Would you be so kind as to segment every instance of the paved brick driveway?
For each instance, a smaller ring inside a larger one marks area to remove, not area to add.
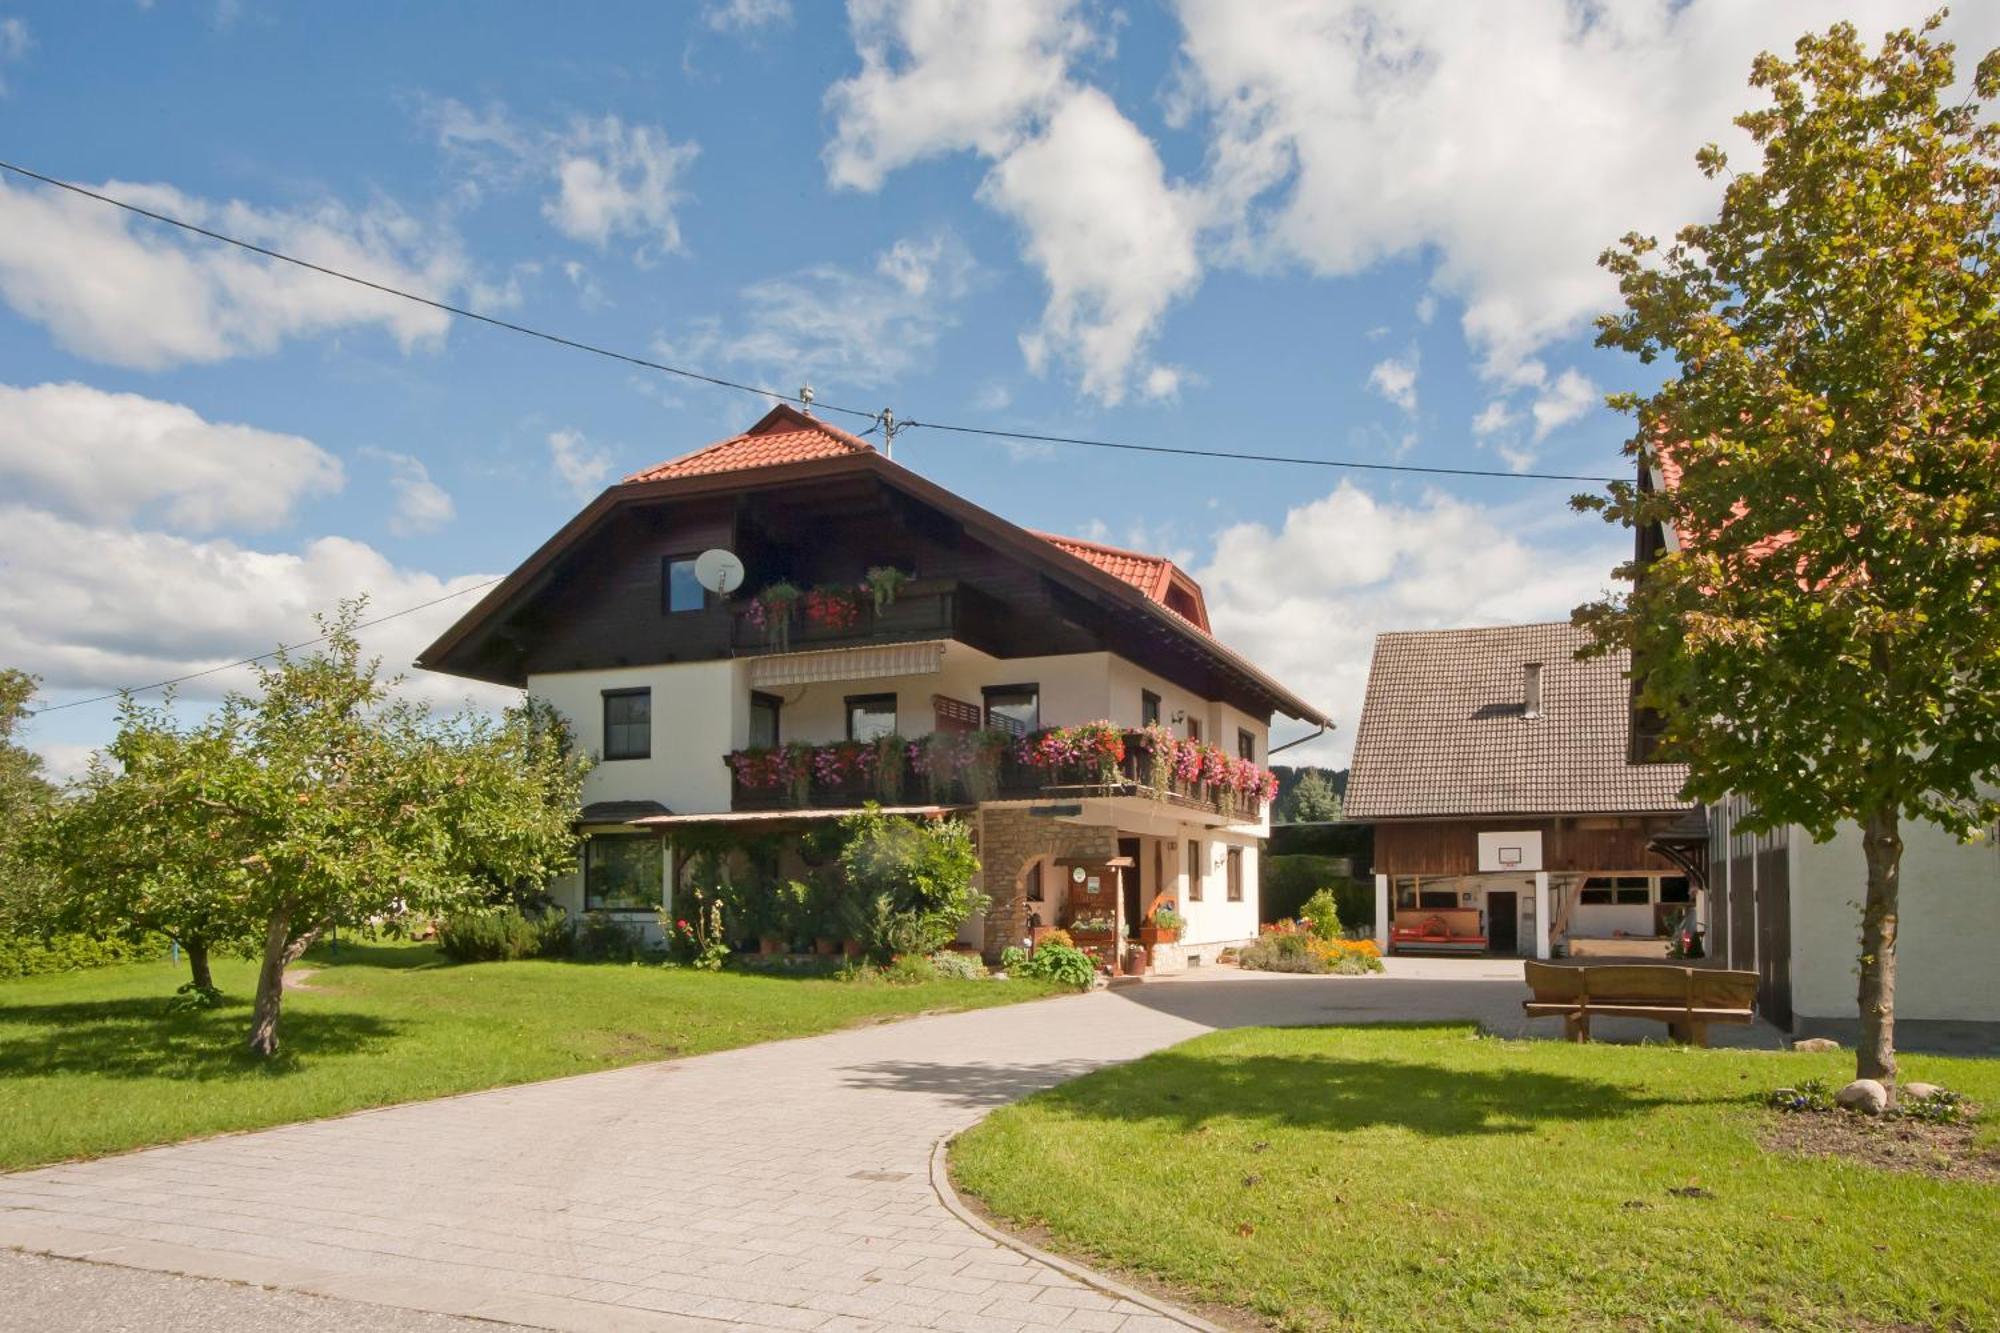
[[[750,1327],[836,1333],[921,1329],[990,1333],[1052,1328],[1087,1333],[1146,1333],[1183,1327],[985,1237],[949,1212],[934,1192],[927,1169],[934,1143],[1022,1094],[1226,1025],[1476,1016],[1505,1031],[1519,1028],[1519,977],[1462,966],[1455,976],[1342,979],[1219,976],[883,1025],[169,1147],[0,1177],[0,1245],[405,1307],[562,1329]]]

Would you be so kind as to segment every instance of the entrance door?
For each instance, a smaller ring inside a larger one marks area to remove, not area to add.
[[[1119,870],[1122,898],[1122,912],[1128,939],[1136,939],[1141,925],[1140,840],[1135,838],[1121,838],[1118,842],[1118,857],[1123,864]]]
[[[1511,955],[1519,952],[1519,937],[1518,894],[1512,891],[1491,891],[1486,894],[1488,950],[1492,954]]]

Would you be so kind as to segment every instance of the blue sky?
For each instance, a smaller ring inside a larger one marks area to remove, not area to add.
[[[1617,471],[1624,426],[1600,396],[1660,374],[1592,349],[1588,320],[1614,297],[1592,261],[1623,230],[1667,231],[1714,207],[1690,157],[1748,104],[1748,60],[1834,14],[1823,4],[1564,5],[1007,3],[937,0],[588,6],[332,6],[0,3],[0,157],[256,240],[576,338],[899,416],[1183,445],[1505,470]],[[0,658],[38,673],[52,704],[221,663],[309,633],[312,614],[351,590],[395,610],[507,571],[606,481],[742,428],[763,404],[471,325],[227,252],[10,177],[0,196]],[[1557,617],[1604,586],[1626,539],[1567,510],[1565,484],[1348,473],[1023,446],[915,431],[897,441],[898,460],[1020,523],[1169,552],[1204,580],[1219,633],[1337,714],[1342,731],[1306,754],[1342,761],[1378,630]],[[102,703],[36,718],[28,737],[65,773],[108,735],[113,709]],[[370,643],[400,666],[470,598],[380,627]],[[1927,5],[1850,5],[1865,33],[1919,18]],[[2000,19],[1979,13],[1952,31],[1979,51],[2000,41]],[[223,673],[183,690],[195,707],[241,677]],[[439,703],[467,696],[461,682],[412,682]]]

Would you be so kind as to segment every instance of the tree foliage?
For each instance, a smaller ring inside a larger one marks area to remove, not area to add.
[[[572,868],[583,760],[574,755],[561,720],[544,705],[528,703],[497,720],[474,712],[439,721],[414,701],[393,696],[375,661],[363,658],[354,631],[363,603],[353,600],[321,622],[325,646],[307,656],[282,651],[258,671],[258,691],[229,696],[212,716],[184,727],[163,710],[125,702],[109,761],[96,764],[58,825],[52,858],[62,864],[78,909],[96,918],[252,946],[262,959],[249,1045],[260,1056],[276,1052],[284,969],[330,926],[358,927],[441,913],[489,898],[497,887],[545,881]]]
[[[28,705],[39,682],[25,672],[0,668],[0,932],[26,933],[45,929],[38,916],[41,901],[35,867],[21,854],[22,842],[51,803],[54,787],[42,776],[42,758],[18,743],[16,738],[20,725],[30,714]]]
[[[1306,769],[1292,790],[1286,808],[1286,822],[1305,823],[1334,821],[1343,817],[1341,800],[1320,769]]]
[[[894,955],[927,955],[951,943],[962,924],[985,905],[985,895],[971,884],[980,866],[966,825],[954,820],[927,822],[883,815],[872,809],[841,821],[848,839],[839,856],[844,882],[843,908],[844,924],[878,962]]]
[[[1747,796],[1746,830],[1796,823],[1819,841],[1859,822],[1869,865],[1861,957],[1862,1073],[1893,1080],[1893,996],[1901,819],[1924,819],[1971,837],[1999,813],[1988,785],[2000,765],[2000,429],[1989,383],[1999,363],[2000,132],[1976,103],[2000,90],[2000,53],[1987,55],[1960,96],[1952,46],[1934,39],[1941,14],[1918,31],[1894,31],[1872,52],[1846,23],[1799,40],[1793,60],[1761,55],[1750,79],[1770,103],[1737,119],[1762,151],[1755,169],[1735,170],[1712,144],[1696,158],[1705,174],[1729,177],[1716,220],[1684,228],[1669,246],[1632,234],[1602,258],[1620,282],[1625,310],[1600,321],[1599,344],[1675,365],[1675,376],[1653,393],[1612,399],[1639,421],[1628,451],[1668,485],[1621,484],[1576,502],[1643,531],[1657,524],[1679,539],[1655,559],[1619,571],[1636,582],[1630,595],[1578,609],[1602,648],[1628,647],[1641,677],[1640,701],[1662,717],[1664,754],[1688,762],[1692,797]]]

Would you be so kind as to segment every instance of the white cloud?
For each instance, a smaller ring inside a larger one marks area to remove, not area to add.
[[[693,143],[676,144],[659,128],[626,124],[613,114],[594,121],[578,119],[558,140],[554,172],[560,191],[543,206],[544,215],[569,237],[603,248],[615,237],[633,237],[641,240],[641,258],[655,246],[669,252],[682,248],[676,208],[682,197],[677,181],[699,151]]]
[[[580,500],[593,499],[609,481],[613,468],[613,461],[608,451],[590,444],[579,430],[565,429],[552,432],[546,437],[552,465],[560,478]]]
[[[944,331],[954,323],[953,307],[968,291],[976,273],[973,260],[954,234],[942,231],[923,238],[898,240],[865,271],[826,263],[751,284],[741,292],[743,313],[738,324],[709,321],[663,347],[664,353],[694,360],[720,359],[749,369],[765,380],[789,388],[807,377],[824,389],[837,383],[865,389],[888,384],[922,366]]]
[[[997,6],[977,0],[852,0],[848,9],[862,70],[831,88],[827,101],[836,128],[825,154],[829,178],[836,186],[875,191],[893,171],[936,155],[970,150],[994,164],[979,188],[979,198],[1020,225],[1025,256],[1046,278],[1050,292],[1040,323],[1021,338],[1025,360],[1038,374],[1053,359],[1078,370],[1084,391],[1110,404],[1123,399],[1134,372],[1147,378],[1146,351],[1167,309],[1197,286],[1202,273],[1195,242],[1204,202],[1167,178],[1154,144],[1100,90],[1073,79],[1072,63],[1106,47],[1071,0],[1030,0]]]
[[[0,506],[0,605],[0,634],[12,664],[43,677],[44,698],[77,691],[103,692],[194,672],[314,637],[313,616],[358,593],[369,594],[371,616],[401,610],[487,580],[482,574],[447,578],[397,567],[373,547],[342,537],[321,537],[293,552],[252,549],[227,540],[196,540],[170,534],[80,523],[25,505]],[[363,646],[383,658],[386,673],[403,672],[416,654],[474,602],[470,595],[361,631]],[[414,696],[443,707],[469,698],[487,706],[506,701],[513,692],[428,673],[414,673],[408,685]],[[204,701],[252,683],[250,671],[238,667],[180,687],[182,696]]]
[[[743,33],[770,27],[788,25],[793,17],[790,0],[709,0],[702,13],[704,23],[713,31]]]
[[[1040,371],[1050,353],[1080,369],[1082,390],[1106,403],[1118,403],[1169,305],[1197,287],[1202,273],[1195,245],[1198,203],[1168,182],[1154,145],[1099,90],[1086,88],[1072,91],[1053,111],[1042,133],[1002,157],[980,187],[980,198],[1022,225],[1024,254],[1048,281],[1049,294],[1038,329],[1022,338],[1029,368]]]
[[[67,350],[104,362],[150,370],[274,351],[284,340],[357,327],[381,327],[405,349],[443,340],[449,319],[442,312],[153,224],[87,199],[45,188],[0,184],[0,297],[24,316],[44,325]],[[294,210],[261,209],[241,202],[210,203],[164,185],[110,181],[99,187],[104,193],[315,262],[425,295],[447,298],[466,281],[467,268],[455,242],[384,200],[357,211],[335,202]]]
[[[1417,384],[1418,380],[1419,358],[1417,351],[1413,346],[1404,358],[1387,358],[1375,364],[1369,374],[1368,385],[1392,404],[1407,414],[1415,415],[1418,408]]]
[[[1615,284],[1594,265],[1598,253],[1630,229],[1664,236],[1712,211],[1721,185],[1702,179],[1691,157],[1709,139],[1748,153],[1730,118],[1754,102],[1745,80],[1759,50],[1789,51],[1799,33],[1850,18],[1871,42],[1888,28],[1922,21],[1933,0],[1855,0],[1834,13],[1817,0],[1638,0],[1617,4],[1546,0],[1471,5],[1452,0],[1178,0],[1185,32],[1183,101],[1206,112],[1212,139],[1208,196],[1237,210],[1231,254],[1251,265],[1297,264],[1318,275],[1351,276],[1390,258],[1417,257],[1430,264],[1434,292],[1462,303],[1462,328],[1490,374],[1497,374],[1616,303]],[[1946,29],[1961,42],[1963,64],[2000,43],[2000,5],[1965,6]]]
[[[423,99],[417,114],[458,169],[460,193],[475,203],[488,192],[510,190],[538,180],[554,186],[555,193],[544,200],[541,213],[565,236],[604,250],[614,240],[635,240],[634,257],[644,262],[657,253],[681,250],[678,209],[685,196],[680,182],[700,150],[694,142],[675,142],[662,127],[627,123],[618,116],[576,117],[562,130],[540,130],[521,124],[502,103],[476,109],[454,99]]]
[[[1153,365],[1146,373],[1141,383],[1141,394],[1149,400],[1159,402],[1173,402],[1178,400],[1181,388],[1193,378],[1183,368],[1165,365]]]
[[[1519,418],[1505,398],[1498,398],[1491,401],[1472,419],[1472,430],[1475,436],[1483,438],[1513,429],[1519,423]]]
[[[33,42],[27,23],[19,17],[9,16],[0,19],[0,66],[19,62],[25,58]],[[5,96],[9,88],[4,77],[0,77],[0,96]]]
[[[892,171],[931,156],[967,149],[998,158],[1024,138],[1031,119],[1070,93],[1068,62],[1096,44],[1088,25],[1077,15],[1075,0],[1016,0],[1002,5],[979,0],[849,0],[850,23],[862,70],[831,87],[826,100],[837,126],[825,153],[830,179],[838,186],[874,191]]]
[[[369,447],[364,453],[387,464],[390,471],[390,484],[396,503],[388,525],[393,533],[404,536],[417,535],[434,531],[448,524],[455,516],[455,505],[451,496],[431,478],[424,463],[411,455]]]
[[[338,492],[344,479],[340,461],[303,437],[234,424],[210,422],[188,407],[127,393],[109,393],[78,383],[50,383],[27,388],[0,385],[0,476],[10,497],[54,508],[68,515],[99,521],[126,521],[145,513],[181,531],[204,533],[223,528],[264,530],[288,521],[296,504],[311,496]]]
[[[1434,295],[1427,293],[1420,297],[1414,308],[1415,316],[1421,325],[1430,325],[1436,313],[1437,303]]]
[[[1587,378],[1574,369],[1565,369],[1535,397],[1531,410],[1535,423],[1534,438],[1538,443],[1553,431],[1576,420],[1601,403],[1601,396],[1595,385]]]
[[[1316,500],[1289,510],[1279,527],[1244,522],[1218,532],[1210,563],[1192,572],[1203,585],[1217,635],[1334,717],[1339,728],[1328,741],[1296,751],[1303,761],[1345,762],[1358,718],[1375,634],[1386,630],[1438,628],[1560,619],[1609,584],[1609,571],[1624,557],[1613,539],[1581,547],[1559,545],[1546,523],[1544,506],[1499,509],[1433,493],[1410,505],[1381,502],[1350,482]]]

